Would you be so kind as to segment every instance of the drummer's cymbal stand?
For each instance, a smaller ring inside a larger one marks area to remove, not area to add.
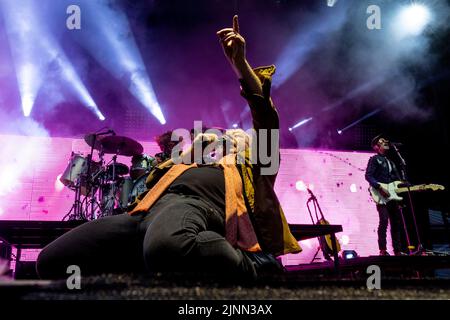
[[[116,170],[117,162],[117,158],[118,154],[115,154],[112,158],[104,167],[107,168],[102,180],[100,183],[100,194],[99,198],[101,203],[100,206],[100,216],[108,216],[113,215],[117,207],[120,202],[120,197],[118,193],[119,188],[118,185],[118,177]],[[110,176],[109,168],[113,168],[110,170],[112,171]]]
[[[80,220],[85,221],[92,220],[97,218],[96,210],[100,208],[97,198],[96,184],[95,180],[96,176],[92,177],[87,177],[83,173],[76,181],[74,189],[75,193],[75,199],[73,204],[71,208],[67,214],[63,217],[62,221],[71,220]],[[87,189],[87,193],[82,199],[82,193],[81,191],[82,187],[81,181],[85,181],[85,185]]]
[[[80,177],[76,180],[74,192],[75,190],[75,199],[73,204],[71,208],[68,213],[64,216],[62,220],[64,221],[69,220],[87,220],[83,213],[83,205],[84,199],[82,202],[81,199],[81,188]]]

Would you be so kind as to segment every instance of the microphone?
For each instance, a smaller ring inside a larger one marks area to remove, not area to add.
[[[403,146],[403,143],[397,142],[389,142],[389,144],[395,147]]]

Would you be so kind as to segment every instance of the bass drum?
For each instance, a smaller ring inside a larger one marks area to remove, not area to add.
[[[126,211],[128,205],[134,202],[139,194],[148,190],[145,183],[149,173],[147,173],[134,180],[130,177],[124,177],[120,187],[119,206],[122,211]]]
[[[131,177],[127,176],[128,177],[123,177],[123,179],[120,186],[119,207],[125,212],[128,205],[130,201],[130,197],[131,191],[133,187],[133,181]]]

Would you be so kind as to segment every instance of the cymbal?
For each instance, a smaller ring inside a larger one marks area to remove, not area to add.
[[[95,139],[95,144],[94,149],[99,150],[100,150],[101,146],[101,142],[102,137],[98,136],[97,136],[94,134],[86,134],[84,137],[85,142],[91,147],[93,146]]]
[[[119,163],[115,163],[115,175],[125,175],[129,173],[129,168],[125,164]],[[111,164],[107,166],[107,172],[112,175],[113,171],[114,163]]]
[[[117,136],[107,136],[102,138],[100,142],[100,149],[105,153],[121,155],[128,156],[132,156],[142,154],[143,150],[143,146],[138,142],[130,138],[123,136]]]

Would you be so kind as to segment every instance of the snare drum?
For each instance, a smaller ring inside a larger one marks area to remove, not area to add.
[[[61,176],[60,181],[66,186],[71,189],[75,189],[77,186],[77,181],[81,187],[81,194],[87,195],[88,191],[87,187],[88,161],[87,157],[85,157],[78,153],[72,153],[71,157],[67,166],[64,172]],[[90,172],[93,176],[101,167],[99,163],[91,161],[91,165]]]

